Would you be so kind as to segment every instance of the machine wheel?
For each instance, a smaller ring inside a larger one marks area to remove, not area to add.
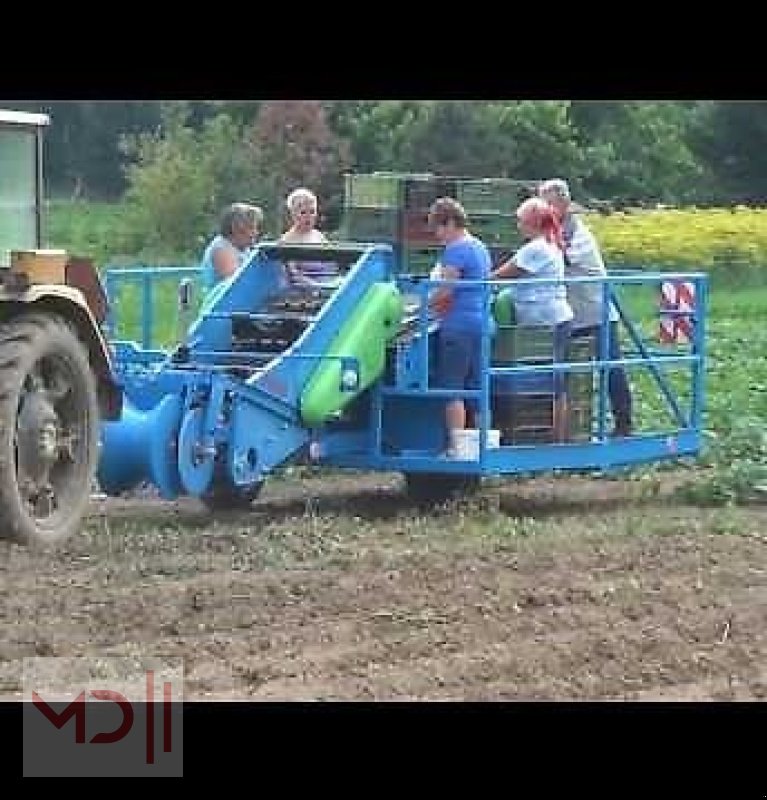
[[[404,473],[406,493],[410,499],[422,503],[440,503],[475,491],[481,486],[481,478],[477,475],[458,475],[434,473],[412,473]]]
[[[78,529],[89,500],[92,482],[98,462],[99,414],[96,383],[85,347],[68,324],[61,318],[33,313],[20,316],[0,325],[0,535],[30,544],[52,544],[64,540]]]
[[[214,486],[200,498],[210,512],[231,511],[242,511],[249,510],[262,489],[263,483],[261,482],[245,487],[235,487],[230,485],[218,484]]]

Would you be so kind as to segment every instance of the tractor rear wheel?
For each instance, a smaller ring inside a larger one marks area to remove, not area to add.
[[[62,541],[78,530],[89,500],[92,482],[98,462],[99,410],[96,385],[86,349],[73,330],[61,317],[29,312],[0,324],[0,535],[29,544],[48,545]]]

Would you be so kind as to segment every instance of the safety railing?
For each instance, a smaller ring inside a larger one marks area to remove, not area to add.
[[[603,277],[568,277],[563,281],[569,288],[578,284],[600,284],[602,296],[602,315],[592,356],[558,361],[553,354],[543,363],[499,363],[492,357],[494,336],[513,326],[496,325],[491,321],[493,302],[501,289],[550,286],[562,283],[559,279],[530,278],[498,281],[458,281],[430,280],[414,275],[398,278],[398,285],[405,294],[417,299],[417,309],[411,315],[408,341],[398,347],[407,347],[417,355],[405,382],[395,373],[389,385],[383,387],[383,395],[449,399],[471,398],[479,405],[480,454],[483,458],[491,416],[491,404],[494,382],[512,377],[529,379],[557,374],[591,376],[595,383],[594,394],[596,405],[587,433],[587,442],[606,442],[608,438],[609,383],[611,370],[621,368],[643,385],[635,388],[635,403],[647,419],[646,432],[656,428],[662,412],[671,417],[671,424],[662,431],[671,434],[683,430],[701,431],[703,410],[706,344],[707,278],[706,273],[656,272],[622,269]],[[452,390],[435,385],[430,356],[429,332],[435,329],[435,317],[430,308],[429,296],[440,287],[453,289],[476,289],[482,292],[481,386],[477,389]],[[610,358],[610,326],[608,316],[611,307],[617,312],[617,324],[625,344],[620,358]],[[623,298],[633,289],[646,289],[645,295]]]
[[[129,267],[106,267],[104,281],[109,307],[104,327],[109,340],[137,341],[145,351],[157,346],[167,346],[178,337],[181,321],[179,317],[179,287],[192,285],[192,295],[190,313],[194,313],[200,301],[200,269],[195,266],[152,266],[140,264]]]

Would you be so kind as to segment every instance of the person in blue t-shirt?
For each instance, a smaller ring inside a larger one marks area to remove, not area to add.
[[[436,357],[436,383],[440,388],[457,389],[481,389],[481,348],[483,324],[492,332],[494,327],[491,315],[486,312],[484,298],[486,290],[481,286],[447,286],[438,288],[431,297],[431,305],[439,318]],[[429,210],[429,225],[444,248],[440,260],[440,267],[436,275],[443,280],[488,281],[492,264],[491,256],[485,244],[467,230],[468,220],[464,208],[454,198],[444,197],[435,200]],[[457,456],[457,431],[470,427],[477,427],[477,402],[465,404],[463,399],[459,398],[447,402],[445,414],[448,436],[447,456]]]
[[[220,282],[232,276],[241,266],[260,235],[264,217],[262,210],[257,206],[241,203],[233,203],[223,211],[220,223],[219,233],[207,244],[200,263],[202,291],[207,294]]]

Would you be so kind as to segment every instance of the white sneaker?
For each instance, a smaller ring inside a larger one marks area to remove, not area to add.
[[[448,448],[441,452],[438,457],[441,459],[456,460],[462,460],[459,452],[454,448]]]

